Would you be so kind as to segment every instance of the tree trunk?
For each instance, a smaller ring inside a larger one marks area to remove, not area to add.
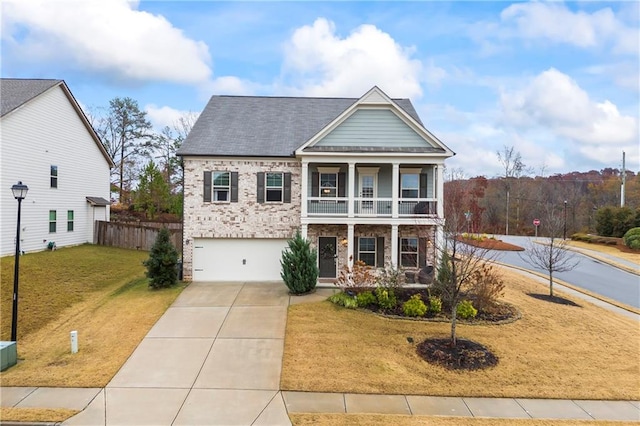
[[[549,281],[550,287],[549,285],[550,291],[550,296],[553,297],[553,273],[551,270],[549,273]]]
[[[122,205],[123,199],[122,201],[123,196],[124,166],[124,145],[123,145],[120,152],[120,157],[119,178],[119,203],[121,203]]]
[[[456,336],[456,332],[457,310],[457,303],[452,303],[451,318],[451,347],[455,347],[457,343]]]

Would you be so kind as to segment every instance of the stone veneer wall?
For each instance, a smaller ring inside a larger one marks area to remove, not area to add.
[[[347,238],[347,225],[323,225],[315,224],[308,227],[307,238],[311,243],[312,247],[317,249],[318,237],[337,237],[337,274],[339,275],[341,269],[347,265],[347,246],[340,243],[343,240]],[[385,239],[385,266],[391,263],[391,225],[355,225],[354,230],[354,237],[377,237],[383,236]],[[435,226],[400,225],[398,231],[398,237],[412,237],[427,238],[434,243],[435,239]],[[428,245],[427,254],[428,257],[427,264],[433,264],[435,260],[435,244]]]
[[[235,159],[231,160],[211,158],[188,158],[184,158],[184,237],[183,262],[184,280],[189,281],[192,277],[193,243],[194,238],[268,238],[287,239],[293,236],[300,227],[301,206],[301,163],[293,159]],[[238,172],[238,203],[223,202],[203,202],[204,171],[221,171]],[[257,172],[291,172],[291,203],[257,203]]]

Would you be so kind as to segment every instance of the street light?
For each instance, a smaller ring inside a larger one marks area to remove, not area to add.
[[[564,216],[563,235],[563,239],[566,240],[567,226],[567,200],[564,200]]]
[[[20,245],[20,232],[21,210],[21,202],[26,196],[29,188],[20,181],[17,184],[13,185],[11,189],[14,197],[18,202],[17,228],[16,235],[15,265],[14,268],[14,286],[13,295],[12,318],[11,341],[17,342],[17,328],[18,306],[19,271]]]

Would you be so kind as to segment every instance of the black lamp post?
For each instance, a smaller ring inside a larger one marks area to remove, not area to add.
[[[564,200],[564,215],[563,234],[563,239],[566,240],[567,226],[567,200]]]
[[[18,297],[19,281],[19,269],[20,247],[20,233],[21,211],[21,202],[26,196],[29,188],[20,181],[17,184],[13,185],[11,189],[14,197],[18,202],[17,228],[16,235],[15,268],[14,266],[14,282],[12,316],[11,341],[17,342]]]

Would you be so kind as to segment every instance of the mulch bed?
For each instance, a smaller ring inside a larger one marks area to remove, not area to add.
[[[522,247],[499,240],[487,238],[488,239],[478,240],[469,238],[465,238],[459,237],[458,239],[459,241],[472,246],[490,250],[509,251],[523,251],[526,250]]]
[[[492,367],[498,364],[498,358],[486,347],[478,343],[464,339],[457,339],[457,345],[452,347],[450,339],[428,339],[417,345],[417,352],[419,356],[429,363],[436,364],[451,370],[477,370]]]

